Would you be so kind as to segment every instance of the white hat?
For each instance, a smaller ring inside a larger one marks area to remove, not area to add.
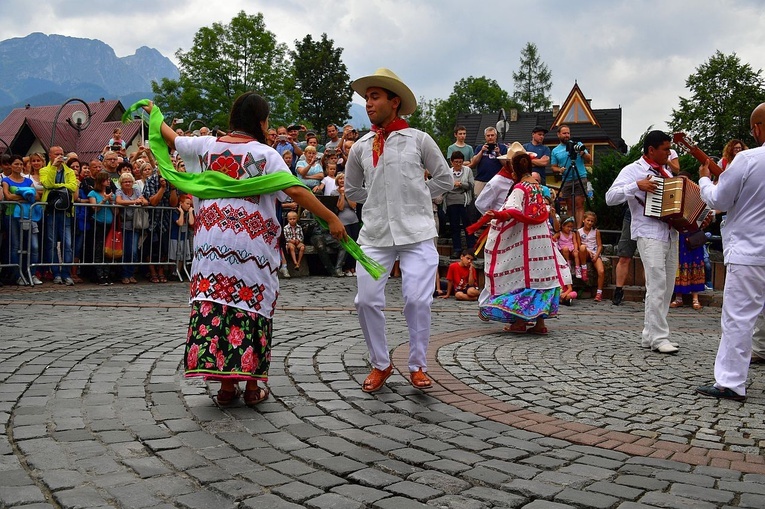
[[[512,160],[513,157],[518,154],[528,154],[533,160],[536,156],[536,153],[531,152],[527,152],[524,148],[522,144],[516,141],[509,146],[506,154],[498,156],[496,159],[505,161],[508,160]]]
[[[416,98],[407,85],[403,83],[397,75],[387,68],[378,68],[374,74],[355,79],[351,84],[352,89],[360,95],[364,97],[368,88],[373,87],[379,87],[389,90],[397,95],[401,100],[398,115],[408,115],[413,113],[417,106]]]

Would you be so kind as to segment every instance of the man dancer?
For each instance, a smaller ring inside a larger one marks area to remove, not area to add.
[[[346,165],[345,198],[363,203],[362,219],[363,225],[357,241],[366,253],[386,267],[387,271],[378,282],[360,267],[357,271],[358,294],[354,300],[369,353],[372,370],[361,388],[365,392],[373,392],[380,389],[392,372],[385,328],[385,288],[390,270],[398,256],[402,275],[402,291],[405,303],[403,312],[408,324],[410,349],[408,365],[412,385],[418,388],[430,388],[431,382],[427,375],[426,354],[430,331],[433,284],[439,258],[433,240],[437,236],[431,201],[454,187],[452,173],[434,140],[426,133],[409,127],[400,116],[414,113],[417,101],[411,90],[390,69],[380,68],[374,74],[356,79],[351,88],[366,99],[366,111],[372,125],[372,131],[358,140],[351,148]],[[423,168],[428,170],[432,178],[425,181]]]
[[[698,387],[695,391],[706,396],[742,401],[746,400],[746,384],[749,366],[752,355],[752,339],[756,321],[765,307],[765,238],[761,232],[761,226],[765,220],[765,142],[765,102],[755,108],[750,117],[751,134],[760,147],[740,152],[720,176],[717,185],[712,183],[707,162],[699,168],[701,195],[704,202],[714,209],[727,211],[725,227],[721,229],[726,272],[721,321],[722,332],[714,367],[715,384]]]
[[[676,353],[678,349],[677,344],[670,342],[670,332],[667,318],[670,302],[674,289],[675,276],[678,264],[678,232],[666,223],[656,218],[645,216],[643,212],[646,192],[654,192],[657,186],[656,179],[672,177],[671,170],[666,166],[670,153],[670,137],[662,131],[651,131],[644,138],[643,157],[623,168],[606,194],[606,204],[612,206],[627,202],[632,216],[631,225],[631,237],[636,240],[644,268],[646,283],[644,326],[642,333],[641,346],[664,354]]]

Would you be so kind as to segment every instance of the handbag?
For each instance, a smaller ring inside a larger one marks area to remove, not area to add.
[[[104,253],[105,257],[114,260],[122,259],[123,251],[123,242],[122,231],[117,225],[117,221],[114,221],[106,237],[104,244]]]
[[[149,211],[143,208],[135,208],[133,212],[133,226],[134,230],[146,230],[149,226]]]
[[[705,245],[707,240],[705,232],[703,230],[699,230],[688,235],[684,237],[686,249],[692,250],[696,249]]]
[[[69,190],[65,188],[50,189],[47,199],[49,210],[58,211],[65,211],[70,209],[72,205],[72,198]]]

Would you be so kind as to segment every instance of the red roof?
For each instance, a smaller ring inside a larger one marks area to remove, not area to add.
[[[87,103],[91,113],[90,123],[80,132],[66,121],[78,110],[88,113],[85,106],[77,100],[63,106],[58,117],[54,144],[62,147],[65,152],[75,151],[82,160],[88,161],[99,155],[117,127],[122,127],[125,143],[129,145],[141,130],[141,121],[134,121],[123,125],[120,120],[125,110],[119,99]],[[54,121],[61,105],[20,108],[14,109],[0,124],[0,138],[9,144],[14,153],[27,154],[35,140],[38,140],[47,153],[49,151]],[[0,152],[6,147],[0,143]]]

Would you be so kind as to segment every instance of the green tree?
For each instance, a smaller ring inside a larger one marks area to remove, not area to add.
[[[593,165],[590,179],[593,187],[593,196],[591,200],[591,207],[598,217],[598,228],[602,230],[621,230],[623,206],[610,207],[605,202],[605,195],[615,179],[623,168],[641,157],[643,150],[643,140],[650,128],[641,137],[639,141],[624,154],[618,151],[612,151],[598,158],[598,163]]]
[[[743,64],[736,54],[726,55],[718,50],[709,60],[696,68],[696,72],[687,78],[686,85],[692,95],[688,98],[680,97],[680,104],[678,110],[673,110],[670,126],[674,131],[683,131],[692,136],[695,142],[708,154],[719,154],[726,143],[733,137],[751,142],[749,131],[749,118],[752,110],[760,103],[765,101],[765,83],[762,76],[762,70],[754,71],[749,64]]]
[[[303,119],[317,129],[324,130],[329,123],[342,124],[348,119],[350,103],[353,93],[350,87],[350,78],[346,66],[341,59],[343,48],[335,48],[332,40],[324,32],[320,40],[314,41],[310,34],[305,36],[302,41],[295,41],[295,50],[291,52],[293,61],[295,81],[301,95],[298,111],[299,118]]]
[[[246,91],[255,91],[268,100],[271,106],[271,123],[285,123],[294,119],[297,113],[298,97],[286,45],[277,43],[275,35],[266,29],[262,14],[249,15],[242,11],[227,24],[214,23],[209,27],[200,28],[195,35],[193,46],[188,52],[179,50],[175,53],[180,65],[180,80],[163,80],[161,84],[153,82],[152,86],[156,103],[165,110],[188,121],[195,118],[203,119],[210,126],[227,126],[230,107],[236,97]]]
[[[552,103],[549,93],[552,86],[551,73],[545,64],[540,59],[537,46],[529,41],[521,51],[519,71],[513,73],[515,88],[513,98],[524,107],[526,111],[532,112],[550,110]]]
[[[494,113],[503,108],[507,111],[513,108],[520,109],[519,104],[511,98],[509,94],[499,86],[497,82],[484,76],[476,78],[471,76],[455,83],[453,91],[446,100],[438,102],[434,110],[435,130],[434,135],[440,147],[445,150],[452,141],[452,134],[458,115],[473,113]]]
[[[424,131],[434,136],[436,131],[435,124],[435,111],[440,101],[439,99],[431,100],[427,100],[423,97],[419,97],[416,110],[407,119],[407,120],[411,127]]]

